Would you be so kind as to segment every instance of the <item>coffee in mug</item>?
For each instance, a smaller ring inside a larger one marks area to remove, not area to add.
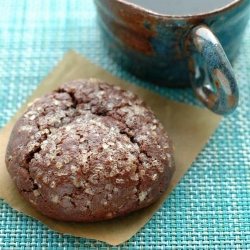
[[[144,8],[160,14],[173,15],[190,15],[199,14],[216,10],[225,6],[228,4],[235,2],[235,0],[127,0],[125,1],[133,3]]]

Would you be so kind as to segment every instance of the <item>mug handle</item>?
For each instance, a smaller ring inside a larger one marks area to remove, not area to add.
[[[211,30],[205,25],[200,25],[192,28],[188,36],[188,43],[190,47],[188,50],[190,54],[189,59],[190,79],[194,91],[199,100],[209,109],[215,113],[222,115],[226,115],[232,113],[237,107],[239,99],[239,93],[237,84],[232,67],[220,43]]]

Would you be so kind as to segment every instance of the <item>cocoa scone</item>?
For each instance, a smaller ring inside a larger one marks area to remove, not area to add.
[[[172,142],[161,124],[147,105],[134,94],[96,79],[79,80],[64,84],[58,89],[42,97],[29,106],[27,110],[17,122],[12,131],[7,148],[6,157],[6,166],[22,197],[41,213],[45,215],[58,220],[80,222],[91,222],[111,219],[125,215],[149,205],[159,198],[166,189],[175,170]]]

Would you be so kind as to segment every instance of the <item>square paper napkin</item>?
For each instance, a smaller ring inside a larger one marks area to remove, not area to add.
[[[39,220],[53,230],[67,234],[104,241],[113,245],[117,245],[131,238],[153,215],[162,205],[170,193],[178,183],[215,130],[221,120],[221,116],[216,115],[205,109],[168,100],[150,91],[127,82],[112,75],[106,71],[88,61],[72,51],[69,51],[62,60],[38,87],[26,102],[11,120],[0,132],[0,196],[11,206],[15,209]],[[175,151],[176,170],[168,189],[160,199],[150,206],[125,217],[99,223],[73,223],[57,221],[41,215],[32,208],[22,199],[12,181],[6,169],[4,160],[5,156],[5,151],[12,128],[16,121],[25,110],[28,104],[34,100],[56,88],[61,84],[78,78],[97,78],[119,86],[123,89],[130,90],[138,95],[149,105],[166,129],[173,140]]]

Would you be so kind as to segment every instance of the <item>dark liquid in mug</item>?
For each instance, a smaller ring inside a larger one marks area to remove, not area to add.
[[[213,11],[220,8],[224,7],[228,4],[235,2],[237,0],[127,0],[125,1],[130,2],[149,10],[153,11],[160,14],[171,15],[187,15],[198,14]]]

